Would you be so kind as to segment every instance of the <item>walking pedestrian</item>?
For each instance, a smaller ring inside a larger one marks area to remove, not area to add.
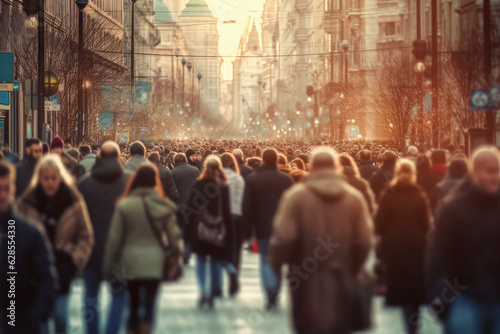
[[[416,168],[414,163],[407,159],[402,159],[396,163],[394,179],[390,183],[390,187],[382,193],[375,219],[375,227],[377,235],[381,237],[381,256],[387,267],[387,285],[386,304],[390,306],[398,306],[403,308],[405,324],[409,334],[417,333],[420,314],[419,308],[426,300],[424,276],[424,262],[428,235],[431,228],[430,221],[430,210],[426,195],[417,184]]]
[[[134,172],[134,171],[138,169],[139,166],[145,162],[147,162],[147,159],[145,158],[146,154],[146,149],[143,143],[139,141],[134,141],[130,146],[130,152],[131,156],[129,160],[127,160],[124,166],[126,170]]]
[[[371,176],[376,172],[379,171],[377,167],[371,159],[371,154],[369,150],[365,149],[361,151],[360,152],[359,156],[360,160],[358,167],[361,177],[367,181],[369,181]]]
[[[227,184],[227,177],[224,171],[219,157],[211,154],[205,161],[201,175],[193,185],[188,203],[189,216],[188,239],[192,248],[192,252],[197,254],[196,263],[196,275],[201,295],[198,305],[201,309],[206,303],[211,310],[214,306],[214,298],[220,295],[219,287],[221,268],[232,261],[234,249],[234,241],[231,217],[229,188]],[[211,228],[216,230],[217,241],[201,233],[209,223]],[[207,279],[207,265],[210,269],[210,279]],[[235,269],[229,266],[229,270]]]
[[[158,169],[163,190],[165,195],[175,203],[178,204],[179,202],[179,194],[175,185],[172,175],[171,171],[164,167],[160,163],[160,158],[159,153],[153,152],[148,155],[148,160],[155,165]]]
[[[2,284],[0,284],[0,316],[2,320],[0,326],[0,333],[15,334],[38,333],[41,325],[46,322],[50,315],[57,296],[58,280],[53,255],[46,235],[42,229],[37,228],[36,223],[29,222],[12,211],[12,206],[14,199],[15,170],[12,166],[4,162],[0,162],[0,277]],[[8,272],[16,272],[15,276],[10,276]],[[41,155],[41,144],[38,140],[39,149]],[[12,262],[12,258],[16,259],[14,265]],[[16,292],[11,296],[12,290]]]
[[[113,214],[118,199],[124,191],[129,174],[125,172],[122,164],[119,146],[114,141],[107,141],[103,143],[101,151],[97,155],[96,162],[90,171],[81,178],[78,184],[78,188],[86,202],[94,233],[95,243],[88,263],[83,273],[83,279],[85,288],[84,299],[84,313],[89,319],[85,322],[87,334],[99,333],[99,316],[98,297],[101,284],[105,279],[102,272],[103,257]],[[109,319],[119,319],[124,303],[123,294],[115,293],[112,287],[112,301]],[[117,333],[119,329],[119,321],[108,321],[107,328],[107,333]]]
[[[224,153],[221,157],[221,161],[228,180],[232,218],[234,243],[235,249],[231,252],[234,254],[232,262],[239,274],[239,272],[241,261],[241,250],[244,240],[242,217],[242,206],[245,183],[244,179],[240,174],[239,166],[236,159],[232,153]],[[229,274],[230,280],[230,285],[229,292],[230,296],[234,296],[239,290],[239,282],[237,273]]]
[[[269,148],[264,150],[262,157],[262,166],[257,169],[254,174],[250,175],[246,181],[243,204],[243,218],[245,235],[248,240],[253,234],[257,240],[258,248],[260,256],[260,269],[261,279],[266,295],[266,310],[273,310],[277,307],[278,303],[281,284],[281,273],[273,270],[269,263],[269,244],[272,233],[272,224],[278,205],[283,193],[294,184],[290,176],[278,170],[278,153],[275,149]]]
[[[376,204],[375,197],[368,183],[365,179],[361,178],[359,172],[358,168],[354,160],[351,156],[347,155],[342,155],[338,158],[342,167],[342,173],[347,179],[348,183],[356,189],[361,192],[365,200],[370,213],[373,215],[376,208]]]
[[[56,154],[47,154],[41,158],[36,167],[30,186],[17,201],[17,209],[19,213],[41,224],[45,229],[54,252],[60,287],[54,310],[52,315],[57,333],[66,333],[68,324],[68,302],[71,283],[76,273],[83,270],[90,256],[94,242],[92,227],[85,202],[81,195],[74,185],[73,179],[63,165],[60,156]]]
[[[239,149],[233,150],[233,154],[237,161],[241,176],[246,180],[246,179],[253,171],[251,168],[246,165],[245,164],[243,151]]]
[[[37,138],[31,138],[26,141],[26,156],[23,162],[22,162],[16,166],[16,198],[20,197],[28,187],[31,181],[36,164],[38,160],[42,157],[43,151],[42,145],[41,141]]]
[[[92,153],[91,148],[89,145],[82,145],[79,147],[80,155],[81,159],[79,163],[81,165],[85,168],[86,171],[90,171],[94,165],[96,161],[96,155]]]
[[[119,280],[126,289],[121,290],[122,295],[127,290],[130,296],[128,329],[131,334],[149,334],[154,323],[156,298],[163,274],[164,252],[158,241],[153,228],[150,224],[154,224],[158,231],[170,230],[167,234],[168,244],[177,245],[182,236],[176,221],[176,205],[164,197],[157,168],[153,164],[147,163],[138,167],[135,173],[130,179],[113,215],[112,221],[106,247],[103,263],[104,274],[108,277],[113,277],[115,281]],[[120,318],[110,318],[110,322],[120,322]],[[123,277],[114,277],[115,273]]]
[[[288,278],[291,294],[293,324],[296,333],[337,333],[342,334],[351,332],[351,321],[353,314],[348,306],[352,297],[350,291],[363,265],[371,247],[372,221],[366,204],[360,192],[349,185],[341,175],[341,166],[336,153],[332,150],[322,147],[313,152],[310,175],[301,183],[297,184],[284,193],[274,220],[274,229],[270,246],[270,260],[274,270],[278,271],[285,262],[289,268]]]
[[[377,201],[380,201],[380,195],[382,192],[388,185],[392,179],[394,174],[394,167],[398,158],[397,154],[390,150],[386,150],[383,155],[382,165],[378,171],[372,174],[369,181],[372,190],[376,197]]]
[[[491,334],[500,333],[500,262],[500,152],[494,146],[488,146],[477,149],[472,155],[470,175],[445,200],[436,220],[436,229],[430,252],[429,271],[429,294],[433,299],[434,310],[443,321],[446,334],[478,333]]]

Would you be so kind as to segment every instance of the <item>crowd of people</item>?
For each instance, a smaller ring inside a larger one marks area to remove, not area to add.
[[[1,333],[66,333],[68,326],[68,300],[73,280],[80,276],[84,283],[83,314],[96,313],[100,285],[107,284],[112,295],[109,313],[104,317],[106,333],[118,333],[126,313],[129,333],[150,334],[154,323],[156,299],[161,283],[179,279],[181,267],[193,261],[200,295],[196,307],[212,310],[216,308],[215,299],[238,295],[242,252],[256,246],[259,256],[264,308],[272,313],[279,305],[282,282],[286,279],[291,293],[291,309],[294,331],[298,333],[349,333],[370,327],[370,303],[373,292],[385,296],[386,305],[402,308],[407,333],[418,333],[420,309],[426,304],[443,323],[447,334],[500,333],[500,152],[496,147],[484,146],[468,156],[462,147],[442,149],[394,148],[388,143],[307,142],[238,140],[171,141],[145,144],[139,141],[126,145],[107,140],[99,147],[84,146],[72,147],[55,136],[49,146],[36,139],[27,140],[23,160],[14,165],[15,157],[4,153],[0,162],[1,272]],[[15,286],[15,327],[7,321],[12,318],[9,273],[17,271]],[[84,321],[86,333],[99,333],[99,316],[93,316]],[[227,293],[223,284],[227,272]]]

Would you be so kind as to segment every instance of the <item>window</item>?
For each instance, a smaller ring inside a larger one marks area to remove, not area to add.
[[[385,28],[386,28],[385,31],[386,32],[385,35],[387,36],[391,36],[396,34],[396,23],[394,22],[387,22]]]

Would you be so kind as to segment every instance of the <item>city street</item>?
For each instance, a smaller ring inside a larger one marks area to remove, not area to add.
[[[157,308],[158,315],[154,333],[194,333],[201,334],[210,333],[231,334],[276,333],[285,334],[292,333],[288,313],[288,297],[286,293],[281,301],[281,305],[278,311],[274,313],[263,312],[263,297],[260,286],[258,255],[246,252],[243,261],[241,277],[242,290],[234,300],[227,297],[216,300],[215,311],[199,310],[196,305],[198,294],[194,271],[193,261],[185,269],[183,278],[180,282],[163,286]],[[375,310],[375,323],[373,329],[362,333],[367,334],[400,334],[404,332],[401,311],[397,309],[390,309],[383,307],[383,298],[377,297],[374,304]],[[81,313],[82,281],[77,279],[73,287],[70,305],[71,319],[71,334],[84,333]],[[424,311],[420,333],[431,334],[441,333],[440,327],[433,316]],[[103,286],[102,292],[104,296],[102,305],[106,310],[109,298],[106,290]],[[120,333],[125,333],[124,328]]]

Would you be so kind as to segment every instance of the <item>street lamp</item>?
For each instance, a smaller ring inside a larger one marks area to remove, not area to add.
[[[173,114],[175,106],[175,76],[174,65],[173,56],[172,58],[171,66],[172,70],[172,86],[171,90],[172,100],[172,114]],[[176,61],[180,53],[180,51],[177,47],[174,52],[176,59]]]
[[[78,50],[78,110],[77,126],[78,128],[77,137],[79,145],[82,141],[83,133],[83,85],[83,42],[83,11],[88,4],[89,0],[76,0],[75,2],[78,7],[79,11],[79,28],[78,33],[79,35]]]
[[[198,89],[199,87],[198,102],[198,112],[201,116],[201,84],[202,74],[200,73],[198,73],[197,77],[199,82]]]
[[[181,61],[181,62],[183,66],[182,83],[182,106],[184,106],[185,100],[185,89],[184,91],[185,85],[185,79],[184,81],[185,75],[185,66],[187,62],[187,61],[184,57]]]
[[[191,77],[192,78],[191,83],[191,91],[190,102],[189,102],[191,105],[193,92],[194,80],[194,76],[191,76],[191,70],[193,67],[192,61],[187,63],[188,73]],[[194,74],[194,71],[193,72]]]
[[[343,52],[344,50],[345,62],[345,82],[347,85],[348,81],[348,58],[349,44],[348,40],[343,40],[342,44],[341,45]]]

